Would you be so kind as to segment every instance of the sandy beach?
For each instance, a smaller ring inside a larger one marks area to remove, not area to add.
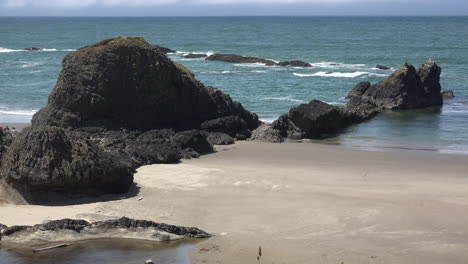
[[[0,223],[8,225],[35,224],[47,220],[65,218],[80,218],[92,221],[125,216],[173,224],[198,227],[217,236],[197,244],[191,254],[193,263],[255,263],[259,246],[263,247],[261,263],[463,263],[468,260],[468,193],[467,156],[445,155],[429,152],[376,152],[347,149],[342,147],[309,143],[281,143],[238,142],[230,146],[217,146],[217,153],[171,165],[154,165],[141,167],[135,177],[136,185],[127,196],[107,196],[103,201],[82,200],[86,204],[41,206],[0,204]]]

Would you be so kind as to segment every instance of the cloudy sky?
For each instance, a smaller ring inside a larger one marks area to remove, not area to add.
[[[468,15],[468,0],[0,0],[0,16],[213,16],[236,15]]]

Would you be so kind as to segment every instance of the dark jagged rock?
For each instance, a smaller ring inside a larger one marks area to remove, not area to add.
[[[233,101],[228,95],[213,87],[207,87],[194,79],[194,75],[183,66],[172,61],[161,52],[161,48],[150,44],[140,37],[118,37],[104,40],[71,53],[64,58],[62,71],[55,87],[50,95],[47,106],[34,115],[31,128],[23,130],[7,149],[2,146],[3,156],[1,162],[0,178],[30,198],[25,199],[34,203],[34,193],[46,191],[63,192],[126,192],[131,184],[135,169],[142,165],[157,163],[176,163],[182,158],[198,157],[202,153],[213,152],[212,144],[207,140],[208,132],[192,130],[198,129],[207,122],[227,121],[210,131],[225,131],[235,136],[242,135],[250,136],[250,131],[258,126],[258,117],[243,108],[241,104]],[[230,119],[236,120],[237,124],[229,123]]]
[[[388,77],[383,81],[368,87],[359,99],[363,104],[372,105],[381,110],[386,109],[408,109],[421,108],[438,105],[442,105],[442,97],[440,93],[441,88],[439,83],[441,70],[439,66],[432,61],[428,61],[420,66],[417,71],[412,65],[405,64]],[[362,86],[360,92],[362,92],[366,86]],[[359,105],[356,99],[353,105]]]
[[[227,116],[216,119],[207,121],[201,124],[201,129],[211,132],[220,132],[225,133],[231,136],[231,137],[235,137],[239,139],[244,139],[250,137],[251,134],[249,130],[249,126],[247,122],[243,119],[237,116]]]
[[[129,167],[116,153],[104,152],[86,139],[75,133],[56,127],[45,126],[36,128],[31,127],[25,128],[13,142],[3,156],[1,164],[1,174],[7,183],[27,194],[30,190],[41,191],[52,191],[71,190],[75,191],[95,189],[110,192],[126,192],[133,181],[133,168]]]
[[[282,120],[273,124],[273,128],[279,130],[283,135],[287,134],[288,137],[296,139],[301,138],[319,138],[326,134],[332,134],[337,132],[350,124],[349,117],[338,107],[327,104],[318,100],[313,100],[306,104],[302,104],[297,107],[291,108],[286,118],[282,116]],[[287,121],[287,125],[283,124]]]
[[[176,53],[176,51],[166,47],[164,47],[157,45],[152,45],[155,49],[165,54],[172,53]]]
[[[390,67],[382,65],[376,65],[376,68],[382,70],[390,70]]]
[[[350,99],[353,97],[360,97],[368,90],[371,85],[371,83],[367,81],[365,81],[358,83],[349,93],[345,99]]]
[[[277,143],[281,143],[283,140],[280,130],[273,128],[271,124],[263,124],[253,131],[250,140],[260,141]]]
[[[0,128],[0,162],[3,155],[7,150],[11,143],[13,139],[13,135],[11,132],[11,131]]]
[[[309,63],[303,61],[295,60],[293,61],[283,61],[278,63],[277,65],[279,66],[283,66],[300,67],[311,67],[313,66]]]
[[[196,53],[193,53],[189,54],[182,56],[184,58],[204,58],[208,56],[207,54]]]
[[[22,50],[29,51],[39,51],[43,50],[43,49],[35,47],[28,47],[30,48],[25,48]]]
[[[114,232],[122,233],[123,238],[127,232],[134,232],[140,234],[145,230],[148,230],[148,236],[156,238],[154,231],[163,232],[189,238],[207,238],[212,236],[210,234],[195,227],[187,227],[171,225],[144,220],[137,220],[124,217],[114,220],[100,221],[91,223],[84,220],[76,219],[65,219],[50,221],[45,223],[32,226],[17,226],[7,227],[0,224],[0,236],[0,240],[13,240],[17,237],[28,237],[29,234],[34,234],[28,238],[32,240],[37,239],[43,240],[45,237],[34,235],[46,232],[59,232],[65,230],[75,232],[76,239],[79,240],[80,238],[79,234],[83,235],[81,239],[89,239],[89,236],[97,237],[101,236],[105,237],[107,232],[111,230]],[[140,239],[147,239],[147,237],[143,237]]]
[[[447,90],[442,92],[441,93],[441,94],[444,100],[445,99],[451,99],[455,97],[454,92],[451,90]]]
[[[208,132],[207,140],[213,145],[227,145],[234,144],[235,142],[234,138],[233,138],[227,134],[219,132]]]
[[[190,149],[196,152],[201,154],[210,153],[214,151],[212,144],[207,140],[207,134],[202,131],[196,130],[191,130],[187,131],[177,132],[172,138],[173,142],[178,146],[179,146],[183,149]]]
[[[264,64],[268,66],[275,66],[277,62],[270,60],[254,57],[245,57],[240,55],[232,54],[214,54],[207,57],[206,56],[206,60],[217,61],[221,61],[233,63],[260,63]]]

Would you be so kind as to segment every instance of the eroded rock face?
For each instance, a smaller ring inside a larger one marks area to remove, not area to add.
[[[9,131],[5,131],[4,129],[0,128],[0,162],[4,152],[7,150],[13,139],[13,136],[11,132]]]
[[[252,130],[252,135],[249,140],[261,141],[266,142],[279,143],[283,142],[283,139],[280,130],[276,129],[270,124],[262,124],[262,125],[253,131]]]
[[[250,135],[250,131],[260,124],[256,115],[244,109],[240,103],[233,101],[228,95],[213,87],[207,87],[195,79],[193,74],[183,66],[172,61],[163,54],[162,48],[148,43],[141,37],[118,37],[104,40],[71,53],[64,58],[62,71],[55,87],[51,93],[47,105],[33,116],[32,127],[22,131],[9,147],[0,149],[4,152],[1,162],[0,178],[26,195],[33,195],[36,191],[83,192],[94,190],[109,192],[126,192],[132,183],[134,171],[138,166],[155,163],[174,163],[183,158],[197,157],[201,154],[213,152],[212,143],[207,139],[210,133],[202,130],[203,124],[215,124],[205,128],[211,132],[223,132],[230,135]]]
[[[3,156],[1,164],[1,173],[7,183],[19,190],[53,191],[70,190],[76,191],[93,189],[111,192],[126,192],[133,181],[133,168],[126,165],[122,158],[110,152],[105,152],[80,135],[57,127],[43,126],[45,127],[31,127],[25,128],[13,142]]]
[[[7,227],[0,224],[0,239],[4,241],[13,242],[33,242],[38,239],[49,242],[64,241],[60,234],[68,234],[67,237],[70,238],[69,233],[61,233],[64,231],[70,231],[74,232],[73,240],[79,240],[114,237],[119,238],[132,238],[149,240],[162,241],[177,239],[185,237],[190,238],[207,238],[211,236],[209,233],[194,227],[187,227],[171,225],[144,220],[137,220],[123,217],[115,220],[100,221],[91,223],[80,219],[65,219],[50,221],[45,223],[32,226],[15,226]],[[47,233],[53,233],[56,235],[47,235]]]

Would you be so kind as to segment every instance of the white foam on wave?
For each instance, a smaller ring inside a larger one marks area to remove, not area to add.
[[[261,63],[237,63],[232,65],[235,65],[233,66],[242,67],[268,67],[265,64]],[[269,67],[271,67],[270,65]]]
[[[26,63],[22,65],[21,64],[21,68],[27,68],[43,65],[47,63],[43,62],[29,62],[27,63]]]
[[[261,99],[264,100],[272,100],[283,101],[287,101],[299,103],[305,103],[305,101],[298,99],[296,99],[291,96],[286,96],[284,97],[268,97]]]
[[[352,68],[350,69],[362,68],[366,67],[366,64],[349,64],[337,62],[330,61],[332,62],[323,61],[321,62],[314,62],[310,63],[313,67],[324,68]]]
[[[32,52],[45,52],[62,51],[76,51],[76,49],[57,49],[53,48],[49,49],[50,48],[45,48],[40,50],[34,51],[29,51]],[[12,49],[4,48],[0,47],[0,53],[20,52],[24,52],[28,50],[20,49]]]
[[[29,116],[33,116],[38,110],[11,110],[13,111],[5,110],[0,110],[0,114],[11,115]]]
[[[20,52],[25,50],[10,49],[6,48],[5,48],[0,47],[0,53],[5,53],[16,52]]]
[[[364,72],[360,71],[344,73],[342,72],[328,72],[322,71],[324,72],[319,72],[311,74],[305,74],[297,73],[293,73],[293,75],[300,77],[327,77],[346,78],[355,78],[364,75],[372,75],[373,73],[368,72]]]

